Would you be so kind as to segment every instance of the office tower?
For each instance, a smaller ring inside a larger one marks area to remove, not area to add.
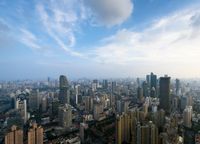
[[[85,139],[86,135],[85,131],[88,127],[88,124],[84,123],[80,123],[80,133],[81,143],[84,144],[85,143]]]
[[[58,117],[59,119],[59,125],[65,128],[69,128],[72,124],[72,113],[71,106],[69,104],[65,104],[64,106],[59,107]]]
[[[143,89],[140,87],[138,87],[137,90],[137,97],[139,102],[142,102],[144,98],[143,95]]]
[[[176,91],[176,95],[179,96],[180,94],[180,80],[178,79],[176,79],[175,87]]]
[[[65,104],[65,103],[70,104],[70,97],[69,84],[67,79],[66,76],[62,75],[61,75],[59,79],[60,86],[59,99],[60,103]]]
[[[149,87],[150,87],[151,79],[150,80],[150,75],[146,75],[146,80]]]
[[[129,100],[125,100],[124,102],[123,100],[123,107],[122,112],[127,113],[129,109],[130,100],[129,102]]]
[[[80,100],[79,100],[80,86],[81,85],[76,85],[75,88],[75,100],[76,104],[78,104]]]
[[[180,107],[181,111],[182,111],[186,108],[187,104],[187,97],[183,96],[182,96],[180,100],[180,104],[181,102]]]
[[[26,99],[17,98],[15,106],[16,106],[16,108],[19,112],[24,122],[25,124],[28,119],[27,108],[27,103]]]
[[[139,88],[140,86],[140,79],[138,78],[136,79],[137,85]]]
[[[121,100],[117,100],[116,106],[117,112],[117,113],[121,114],[122,112],[122,101]]]
[[[156,97],[157,95],[157,76],[152,73],[151,72],[150,79],[150,89],[151,93],[150,91],[151,97]]]
[[[146,101],[143,105],[142,109],[144,113],[145,119],[148,113],[148,108],[149,106],[147,102]]]
[[[192,124],[192,106],[187,106],[183,112],[183,122],[185,127],[191,128]]]
[[[33,122],[32,127],[29,128],[28,133],[28,144],[43,144],[43,128],[41,126],[37,126],[37,125],[38,124],[34,123]]]
[[[93,115],[95,120],[99,120],[100,117],[103,112],[103,104],[101,103],[95,103],[94,106],[94,110]]]
[[[48,98],[44,97],[43,96],[41,104],[42,110],[42,112],[46,112],[47,110],[47,99]]]
[[[112,93],[116,93],[115,92],[117,88],[117,82],[115,81],[114,80],[111,84],[111,89]]]
[[[5,137],[5,144],[23,144],[23,130],[19,129],[17,129],[17,128],[14,124],[11,128],[11,131],[6,134]]]
[[[99,86],[99,84],[98,80],[93,80],[92,85],[92,91],[96,91]]]
[[[59,104],[59,100],[57,99],[53,99],[52,103],[51,107],[52,105],[52,115],[53,117],[57,117],[58,116]]]
[[[142,83],[143,95],[145,98],[150,96],[149,91],[149,89],[147,81],[145,81]]]
[[[103,88],[106,89],[108,88],[108,80],[103,80]]]
[[[93,97],[87,96],[85,96],[85,111],[90,112],[93,110]]]
[[[192,96],[188,96],[187,99],[187,106],[193,106],[193,100]]]
[[[164,76],[166,77],[160,77],[160,108],[164,109],[166,113],[170,113],[171,109],[171,104],[170,89],[170,77]]]
[[[30,111],[35,111],[39,110],[40,102],[39,90],[33,90],[30,95],[29,98],[29,107]]]
[[[179,105],[179,101],[178,97],[174,97],[173,99],[172,97],[172,110],[175,111],[177,110]]]

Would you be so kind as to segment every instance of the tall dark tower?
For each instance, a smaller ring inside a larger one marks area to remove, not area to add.
[[[151,97],[156,97],[157,95],[157,76],[152,73],[151,72],[150,79],[150,85]]]
[[[178,79],[176,79],[176,85],[175,83],[176,91],[176,95],[179,95],[180,85],[180,80]]]
[[[171,105],[170,89],[170,77],[164,76],[166,77],[160,77],[160,85],[159,83],[160,87],[160,108],[164,109],[166,113],[170,113]]]
[[[59,79],[60,85],[59,99],[60,103],[64,104],[67,103],[68,103],[69,105],[70,101],[69,86],[68,81],[66,77],[67,76],[61,75]]]

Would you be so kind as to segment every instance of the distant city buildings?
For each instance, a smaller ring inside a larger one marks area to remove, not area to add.
[[[120,144],[124,143],[137,144],[192,144],[199,141],[200,121],[200,101],[199,97],[200,91],[200,82],[196,81],[190,81],[175,79],[165,76],[157,79],[157,74],[151,73],[144,78],[140,78],[134,79],[130,78],[124,79],[96,79],[92,80],[88,79],[72,80],[69,83],[66,76],[62,75],[56,80],[47,78],[44,81],[26,82],[1,83],[2,89],[0,93],[2,96],[0,108],[2,114],[0,116],[0,128],[2,132],[0,134],[0,143],[10,144],[34,144],[51,143],[88,144],[97,143],[101,144],[108,143],[116,143]]]

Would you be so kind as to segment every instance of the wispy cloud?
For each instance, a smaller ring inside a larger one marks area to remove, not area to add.
[[[148,27],[139,32],[137,31],[126,29],[119,30],[115,35],[108,37],[104,39],[102,45],[94,48],[91,52],[94,56],[94,59],[99,62],[111,64],[111,63],[120,64],[130,64],[136,62],[148,62],[152,63],[167,62],[173,64],[173,62],[180,62],[181,65],[185,62],[194,63],[196,64],[200,62],[199,55],[200,51],[199,47],[200,43],[200,32],[196,26],[198,26],[200,21],[199,12],[200,12],[198,8],[190,8],[190,9],[178,11],[170,15],[157,19],[150,23]]]
[[[76,7],[75,1],[72,1],[71,0],[66,2],[62,0],[57,1],[53,0],[49,3],[41,3],[37,5],[37,11],[39,15],[42,22],[44,28],[50,37],[55,40],[56,43],[64,50],[72,56],[83,57],[83,55],[77,51],[73,50],[73,46],[74,46],[76,41],[75,34],[78,28],[78,24],[80,20],[80,16],[78,14]],[[79,1],[77,0],[76,0],[77,3]]]
[[[41,47],[38,43],[39,40],[38,39],[35,35],[26,29],[22,28],[21,27],[21,31],[22,35],[20,37],[20,41],[27,46],[35,50],[37,50],[41,49]]]

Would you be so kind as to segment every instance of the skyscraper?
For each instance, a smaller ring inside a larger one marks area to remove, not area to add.
[[[28,119],[27,108],[27,103],[26,99],[17,98],[15,106],[16,106],[16,108],[19,112],[24,122],[25,124]]]
[[[39,110],[40,102],[39,90],[33,90],[30,95],[29,98],[29,107],[30,111],[34,111]]]
[[[103,88],[106,89],[108,88],[108,80],[103,80]]]
[[[170,113],[171,109],[171,104],[170,89],[170,77],[166,76],[164,77],[160,77],[160,85],[159,83],[160,87],[160,108],[164,109],[166,113]]]
[[[69,88],[69,84],[67,79],[66,76],[62,75],[61,75],[59,79],[60,85],[59,99],[60,103],[64,104],[67,103],[69,104],[70,102],[70,97]]]
[[[144,98],[143,95],[143,89],[140,87],[138,87],[137,90],[137,97],[140,103],[141,102],[142,102]]]
[[[85,143],[85,136],[86,138],[85,134],[86,136],[85,131],[88,127],[88,124],[84,123],[80,123],[80,133],[81,143],[85,144],[83,143]]]
[[[187,106],[184,110],[183,114],[183,118],[184,126],[190,128],[191,128],[192,124],[192,106]]]
[[[64,106],[59,107],[58,117],[59,119],[59,125],[65,128],[69,128],[72,124],[72,113],[71,106],[69,104],[65,104]]]
[[[99,120],[100,116],[103,112],[103,104],[101,103],[95,103],[94,106],[94,113],[93,111],[94,118],[95,120]]]
[[[157,76],[152,73],[151,72],[150,79],[150,85],[151,97],[156,97],[157,95]]]
[[[178,96],[179,95],[180,87],[180,80],[178,79],[176,79],[175,87],[176,89],[176,95]]]
[[[14,124],[11,128],[11,131],[6,134],[5,139],[5,144],[23,144],[23,131],[21,129],[17,129],[17,128]]]
[[[79,83],[78,85],[75,85],[75,100],[76,104],[78,104],[80,100],[79,99],[80,87]]]
[[[28,144],[43,144],[43,128],[41,126],[37,126],[37,124],[35,123],[33,123],[31,128],[29,128],[28,133]]]
[[[145,81],[142,83],[143,95],[144,97],[148,97],[149,95],[149,89],[147,81]]]

